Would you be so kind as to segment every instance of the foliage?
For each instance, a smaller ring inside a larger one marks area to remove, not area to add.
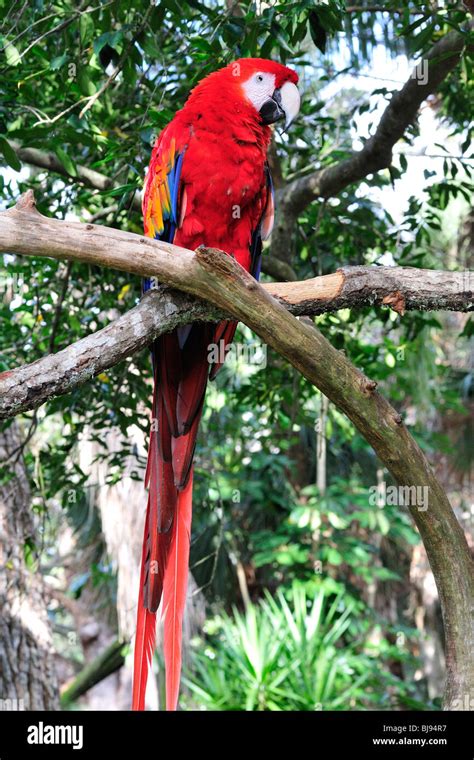
[[[323,582],[309,598],[302,585],[294,584],[287,596],[279,589],[274,597],[267,593],[258,605],[249,604],[243,613],[234,610],[232,616],[223,615],[207,623],[208,641],[195,641],[193,653],[194,675],[185,680],[191,691],[191,703],[212,710],[323,710],[366,709],[374,705],[390,707],[390,693],[400,700],[408,690],[381,665],[381,659],[388,654],[387,642],[375,646],[363,635],[355,613],[355,603],[347,600],[343,592],[334,593],[329,584]]]

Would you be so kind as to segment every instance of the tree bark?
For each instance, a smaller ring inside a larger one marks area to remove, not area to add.
[[[0,374],[0,420],[39,406],[49,398],[66,393],[148,345],[158,335],[195,320],[217,321],[230,315],[206,302],[188,298],[179,292],[164,289],[148,293],[136,307],[105,328],[56,353],[28,365]],[[160,273],[162,279],[191,293],[200,292],[190,287],[186,271],[194,263],[194,254],[186,249],[100,226],[55,221],[42,216],[35,210],[32,192],[21,198],[16,207],[0,214],[0,250],[101,264],[144,276]],[[358,308],[377,304],[390,307],[401,315],[407,310],[444,309],[470,311],[473,307],[474,278],[472,272],[448,272],[397,267],[344,267],[332,274],[300,282],[263,284],[263,288],[294,315],[313,315],[344,308]],[[28,238],[21,233],[29,226],[36,232]]]
[[[139,304],[103,329],[83,338],[63,350],[31,363],[0,374],[0,419],[5,419],[22,412],[36,408],[52,397],[67,393],[142,349],[161,334],[192,321],[217,321],[230,316],[207,302],[186,296],[178,291],[163,288],[145,294]],[[270,293],[291,313],[298,315],[320,313],[340,308],[378,304],[389,306],[401,315],[408,309],[446,308],[467,311],[472,309],[472,276],[463,272],[440,272],[425,270],[379,267],[350,267],[339,270],[334,274],[299,283],[278,283],[262,286]]]
[[[0,703],[0,709],[54,710],[59,708],[59,694],[55,668],[51,629],[48,620],[45,590],[41,575],[28,567],[25,558],[25,544],[34,538],[35,531],[30,505],[30,492],[27,475],[21,452],[13,453],[20,443],[17,427],[14,423],[0,434],[0,462],[4,462],[10,457],[9,464],[0,466]]]

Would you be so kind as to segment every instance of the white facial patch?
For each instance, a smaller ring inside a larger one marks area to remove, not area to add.
[[[257,111],[260,111],[265,102],[270,99],[275,89],[275,75],[273,74],[262,72],[258,72],[252,75],[242,86],[245,94],[248,99],[253,105]]]

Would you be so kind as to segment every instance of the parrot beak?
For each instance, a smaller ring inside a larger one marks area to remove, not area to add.
[[[266,101],[260,109],[260,113],[263,123],[267,125],[275,123],[281,119],[285,119],[285,129],[288,128],[298,113],[300,105],[300,96],[296,85],[290,82],[286,82],[280,89],[275,89],[270,99]]]
[[[286,116],[282,107],[281,94],[279,89],[275,89],[270,99],[266,101],[260,109],[260,113],[263,123],[267,125],[275,123]]]
[[[285,82],[281,88],[280,92],[281,98],[281,106],[285,115],[285,129],[288,129],[291,124],[299,113],[301,100],[300,94],[295,84],[291,82]]]

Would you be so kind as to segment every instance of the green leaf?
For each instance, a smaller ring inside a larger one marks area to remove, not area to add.
[[[80,35],[81,44],[84,45],[88,43],[92,37],[94,30],[94,23],[93,19],[91,15],[87,13],[81,15],[79,23]]]
[[[29,570],[34,571],[37,563],[36,548],[33,538],[27,538],[24,543],[23,547],[25,564]]]
[[[85,96],[89,96],[94,94],[95,90],[94,84],[90,79],[88,75],[87,69],[85,67],[81,67],[78,74],[77,78],[77,82],[81,93]]]
[[[380,531],[384,535],[388,535],[390,528],[390,523],[383,511],[379,510],[377,513],[377,521]]]
[[[171,109],[163,108],[159,110],[151,109],[148,112],[148,117],[151,123],[155,126],[162,128],[166,126],[170,122],[174,115],[173,111]]]
[[[122,52],[123,44],[122,46],[123,34],[120,30],[115,32],[106,32],[96,39],[93,44],[93,49],[96,55],[98,55],[104,46],[107,45],[114,49],[120,54]]]
[[[16,66],[20,63],[21,59],[20,53],[16,47],[12,43],[6,42],[4,50],[7,64],[10,66]]]
[[[339,565],[343,562],[343,558],[339,551],[333,547],[329,547],[326,552],[327,562],[333,565]]]
[[[119,196],[132,190],[134,191],[137,190],[137,185],[133,183],[129,183],[100,193],[104,196],[113,196],[111,197]]]
[[[56,147],[56,153],[61,162],[68,173],[70,175],[74,177],[77,176],[77,171],[76,166],[73,160],[68,155],[62,147]]]
[[[465,337],[469,338],[473,336],[474,334],[474,320],[470,318],[466,323],[461,333],[460,334],[461,337]]]
[[[6,138],[0,135],[0,149],[8,165],[16,171],[21,171],[21,163],[17,156],[16,152],[6,139]]]
[[[135,65],[131,58],[127,58],[124,65],[123,70],[123,75],[126,82],[131,86],[135,84],[137,77],[137,73]]]
[[[67,57],[66,53],[63,53],[63,54],[54,58],[53,59],[50,64],[50,69],[54,71],[59,69],[62,68],[67,61]]]
[[[427,17],[428,16],[421,16],[420,18],[416,20],[411,24],[403,29],[403,35],[407,37],[414,31],[422,24],[426,21]]]
[[[412,41],[410,46],[412,54],[413,53],[423,49],[428,42],[431,42],[433,35],[435,29],[434,24],[430,24],[419,33]]]
[[[308,26],[311,37],[316,47],[324,54],[326,49],[327,33],[320,20],[319,13],[313,10],[310,13],[308,17]]]

